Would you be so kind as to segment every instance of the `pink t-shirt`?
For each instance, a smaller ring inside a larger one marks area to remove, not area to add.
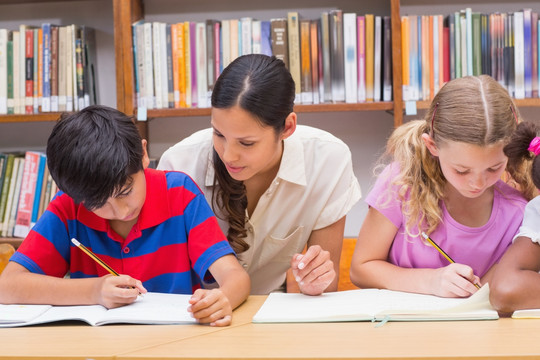
[[[462,225],[453,219],[448,212],[443,201],[440,202],[443,220],[430,236],[455,262],[471,266],[475,274],[481,277],[498,261],[511,243],[521,224],[525,206],[527,202],[520,192],[500,180],[495,184],[495,188],[492,212],[489,221],[483,226],[474,228]],[[424,243],[421,238],[412,238],[405,235],[405,227],[406,219],[401,210],[401,202],[397,196],[392,196],[390,202],[383,202],[385,197],[377,201],[387,190],[397,194],[397,187],[392,185],[389,189],[389,181],[398,174],[398,165],[394,163],[385,169],[366,198],[368,205],[376,209],[392,222],[398,229],[389,253],[389,262],[404,268],[439,268],[449,265],[448,261],[433,247]],[[418,233],[418,227],[411,228],[413,234]]]

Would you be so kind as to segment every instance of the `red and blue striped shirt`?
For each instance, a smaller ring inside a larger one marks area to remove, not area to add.
[[[70,242],[74,237],[120,274],[126,274],[142,281],[147,291],[189,294],[201,286],[201,279],[213,281],[208,271],[210,265],[220,257],[234,253],[220,228],[212,211],[200,189],[188,175],[180,172],[169,172],[147,169],[145,173],[146,181],[146,199],[137,221],[125,240],[109,226],[109,221],[98,216],[81,205],[76,203],[66,194],[60,191],[10,260],[19,263],[33,273],[62,277],[69,272],[72,279],[107,275],[109,273],[82,251]]]

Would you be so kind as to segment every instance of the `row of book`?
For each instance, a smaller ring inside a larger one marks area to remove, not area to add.
[[[511,13],[485,13],[473,12],[470,7],[447,16],[439,15],[408,15],[401,18],[402,32],[403,100],[431,100],[443,84],[451,79],[472,75],[489,74],[507,89],[511,96],[517,99],[539,97],[540,24],[537,13],[528,8]]]
[[[45,23],[38,27],[21,24],[17,30],[0,29],[0,114],[34,114],[42,112],[75,111],[97,102],[95,74],[95,48],[94,31],[87,26],[73,25],[60,26],[49,23]]]
[[[0,237],[25,237],[38,219],[43,213],[49,203],[57,192],[57,188],[46,166],[46,157],[44,153],[32,151],[20,152],[0,153]]]
[[[213,84],[226,66],[239,56],[254,53],[273,55],[283,60],[293,76],[296,87],[296,102],[304,104],[339,102],[392,101],[391,46],[391,33],[390,18],[366,14],[344,13],[341,9],[321,13],[319,19],[302,19],[297,12],[288,12],[286,17],[262,21],[248,17],[225,20],[208,20],[204,22],[185,21],[172,24],[139,21],[133,24],[133,45],[137,100],[137,107],[149,109],[196,107],[209,107]]]

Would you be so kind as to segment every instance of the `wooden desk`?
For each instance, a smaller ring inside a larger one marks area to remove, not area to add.
[[[377,328],[377,323],[365,322],[347,323],[257,324],[248,323],[222,331],[209,333],[122,354],[116,358],[124,360],[159,359],[289,359],[417,359],[452,359],[456,358],[493,359],[540,359],[540,320],[515,320],[507,319],[481,321],[417,322],[389,322]]]
[[[494,359],[540,359],[540,320],[522,320],[502,319],[494,321],[442,322],[390,322],[378,327],[372,322],[292,324],[252,324],[251,319],[264,300],[265,296],[253,296],[234,313],[233,324],[229,327],[219,328],[197,325],[166,325],[160,326],[138,325],[113,325],[92,327],[83,323],[55,324],[40,326],[0,329],[0,359],[87,359],[206,359],[284,359],[289,358],[308,359],[312,358],[323,359],[453,359],[457,358],[481,360]]]
[[[253,315],[263,303],[264,297],[258,299],[249,299],[234,313],[232,326],[222,328],[199,325],[109,325],[93,327],[83,322],[64,322],[16,328],[0,328],[0,359],[71,359],[114,359],[117,354],[135,351],[192,337],[196,337],[250,323]]]

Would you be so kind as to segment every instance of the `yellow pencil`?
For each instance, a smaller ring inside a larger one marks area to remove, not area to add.
[[[427,241],[434,247],[451,263],[455,263],[455,261],[441,248],[424,232],[421,233],[421,234],[423,238]],[[479,290],[480,288],[480,286],[478,284],[474,283],[473,285],[475,285]]]
[[[120,275],[113,269],[99,258],[96,255],[74,238],[71,239],[71,240],[73,244],[79,248],[104,268],[112,274],[116,276]]]

